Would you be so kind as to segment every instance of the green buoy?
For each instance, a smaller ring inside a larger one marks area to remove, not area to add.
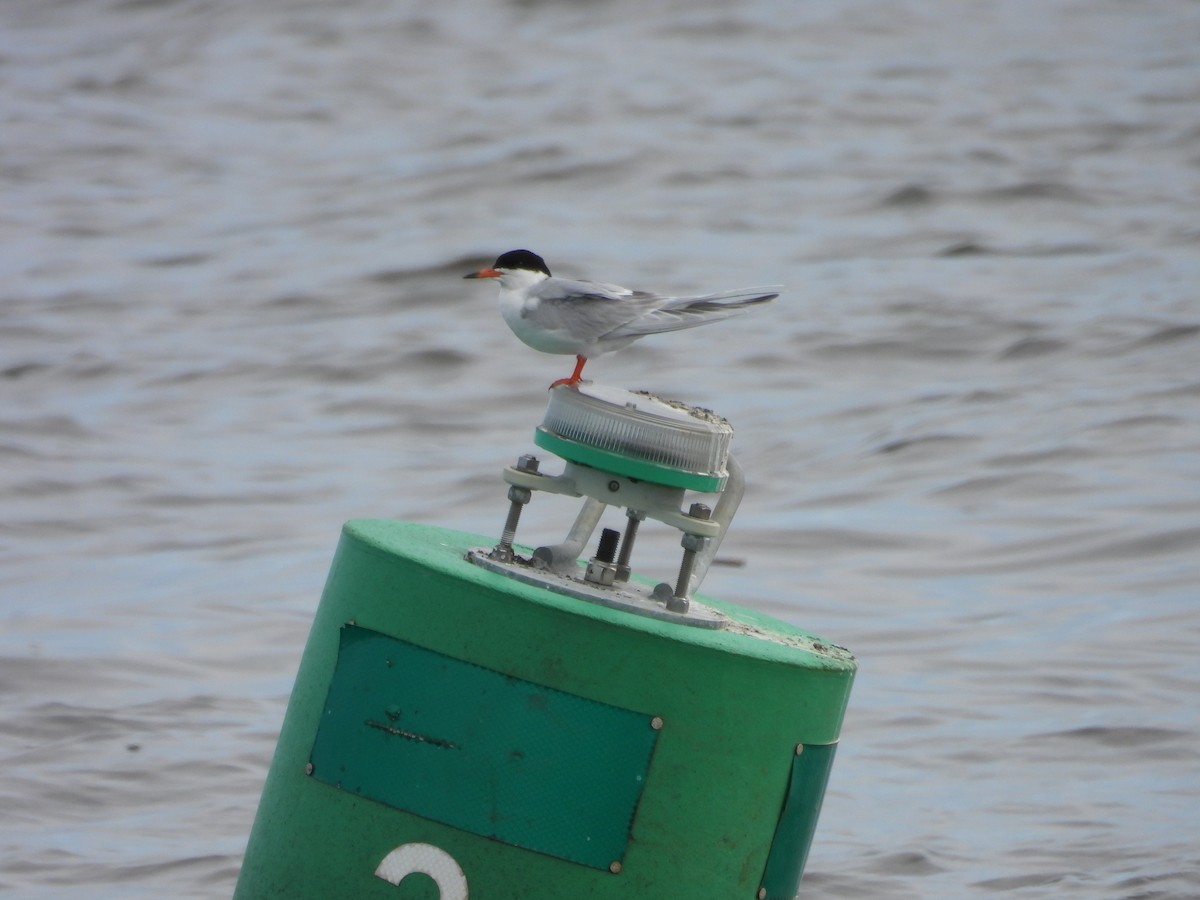
[[[559,900],[566,898],[664,900],[792,899],[800,883],[855,671],[850,652],[797,628],[699,593],[699,585],[739,503],[744,476],[728,449],[733,430],[719,416],[643,394],[584,384],[554,389],[534,444],[566,460],[562,474],[546,474],[531,455],[504,471],[510,509],[500,540],[408,523],[364,519],[346,524],[307,644],[238,881],[235,898],[401,898],[405,900]],[[515,543],[520,516],[536,492],[583,498],[583,506],[564,541],[528,549]],[[648,518],[681,531],[682,557],[673,582],[642,578],[631,565],[637,530]],[[625,532],[606,531],[594,556],[582,558],[604,508],[625,508]],[[684,505],[687,491],[716,495],[715,502]]]

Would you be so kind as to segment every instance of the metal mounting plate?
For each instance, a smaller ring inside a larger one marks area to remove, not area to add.
[[[468,551],[466,558],[472,563],[483,568],[528,584],[544,588],[558,594],[651,618],[706,629],[724,629],[730,620],[723,613],[692,598],[687,611],[677,613],[667,610],[664,604],[653,597],[651,587],[632,581],[609,587],[599,586],[575,577],[562,575],[521,562],[508,563],[490,558],[488,549],[479,548]]]

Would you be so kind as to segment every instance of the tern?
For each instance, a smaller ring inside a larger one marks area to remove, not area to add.
[[[528,250],[520,249],[502,253],[492,266],[463,276],[467,279],[499,279],[499,308],[506,323],[522,342],[541,352],[576,356],[573,374],[550,384],[574,386],[580,382],[587,359],[617,350],[646,335],[694,327],[738,315],[750,307],[771,301],[779,295],[780,287],[752,287],[695,296],[675,297],[627,288],[612,284],[554,277],[542,257]]]

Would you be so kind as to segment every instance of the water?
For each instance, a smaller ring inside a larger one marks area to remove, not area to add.
[[[495,534],[505,511],[498,470],[529,450],[548,384],[571,364],[519,346],[496,314],[494,289],[459,277],[512,247],[532,247],[562,273],[677,291],[779,282],[790,289],[771,309],[716,327],[652,339],[589,365],[591,378],[704,404],[731,419],[750,490],[706,590],[798,623],[854,649],[862,664],[802,892],[805,898],[1199,897],[1200,485],[1200,224],[1200,5],[1183,1],[832,3],[560,2],[458,3],[9,0],[0,11],[0,674],[5,710],[0,726],[0,892],[12,897],[224,897],[231,891],[296,666],[342,520],[388,516]],[[522,528],[529,541],[562,536],[551,501]]]

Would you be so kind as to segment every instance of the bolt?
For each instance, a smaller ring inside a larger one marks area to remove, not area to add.
[[[627,527],[625,531],[617,560],[617,581],[628,582],[631,571],[629,563],[634,543],[636,539],[640,523],[645,517],[644,513],[634,510],[627,510]]]
[[[711,517],[711,509],[705,503],[696,502],[691,504],[688,514],[690,517],[707,520]]]
[[[595,559],[607,563],[611,563],[614,559],[617,547],[617,543],[620,537],[620,533],[616,529],[604,528],[602,532],[597,550],[595,555]]]
[[[662,729],[664,724],[664,720],[659,716],[654,716],[651,720],[650,724],[652,729],[657,731]]]
[[[609,867],[609,871],[613,874],[619,874],[622,870],[623,867],[621,862],[619,860],[615,860],[610,863]]]
[[[688,590],[698,551],[704,546],[705,538],[699,535],[684,533],[680,544],[684,550],[673,596],[667,602],[667,609],[673,612],[686,612],[689,606]],[[693,510],[697,506],[704,506],[701,504],[693,504]]]
[[[491,552],[490,557],[503,562],[511,562],[514,556],[512,545],[523,507],[531,498],[531,491],[527,488],[514,485],[509,487],[508,498],[511,503],[500,542]]]
[[[532,474],[538,472],[539,466],[539,461],[537,457],[528,454],[520,456],[515,467],[519,471]]]
[[[586,581],[604,586],[610,586],[616,581],[616,566],[612,563],[616,550],[617,542],[620,536],[619,532],[613,529],[605,528],[602,532],[595,555],[589,560],[584,576]]]

